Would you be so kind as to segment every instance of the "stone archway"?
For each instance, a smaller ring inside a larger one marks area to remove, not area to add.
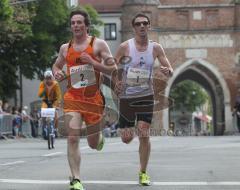
[[[189,79],[195,81],[204,87],[209,93],[212,99],[213,105],[213,115],[214,135],[221,135],[225,132],[233,131],[232,124],[231,108],[230,101],[230,92],[226,82],[216,66],[213,65],[202,59],[191,59],[182,64],[174,70],[174,75],[168,80],[168,85],[165,90],[165,96],[169,98],[170,91],[173,85],[184,80]],[[169,125],[169,108],[163,110],[163,125],[164,129],[168,129]]]

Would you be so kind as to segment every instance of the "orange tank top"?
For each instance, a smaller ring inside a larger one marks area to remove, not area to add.
[[[90,96],[95,94],[99,89],[99,82],[100,74],[91,64],[83,63],[80,60],[81,54],[84,52],[89,54],[93,59],[97,60],[97,59],[93,54],[93,44],[95,37],[93,36],[88,46],[85,50],[81,51],[78,51],[74,50],[73,46],[72,41],[70,41],[66,58],[67,66],[67,72],[68,76],[70,76],[68,80],[68,92],[77,95],[83,95]]]

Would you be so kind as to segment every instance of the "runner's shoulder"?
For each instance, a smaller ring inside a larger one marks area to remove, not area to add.
[[[60,49],[63,50],[67,50],[69,46],[69,44],[70,42],[66,43],[65,43],[61,45]]]
[[[128,41],[129,40],[125,41],[120,44],[120,48],[128,48],[129,44]]]
[[[118,52],[122,54],[123,55],[127,55],[128,53],[126,52],[129,52],[129,46],[128,41],[124,41],[126,42],[122,42],[119,46]]]
[[[100,47],[103,45],[107,45],[107,42],[105,40],[95,37],[94,42],[94,44]]]

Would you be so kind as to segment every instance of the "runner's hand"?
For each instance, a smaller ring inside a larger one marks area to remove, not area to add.
[[[171,73],[173,72],[170,71],[168,67],[161,66],[160,69],[160,70],[163,74],[167,76],[171,76]]]
[[[57,71],[54,73],[55,80],[56,79],[58,81],[59,81],[63,80],[66,76],[66,74],[61,70]]]
[[[93,64],[94,60],[88,53],[83,52],[80,57],[81,64],[82,63],[84,63]]]

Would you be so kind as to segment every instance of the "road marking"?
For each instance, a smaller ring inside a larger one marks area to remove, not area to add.
[[[116,145],[123,144],[123,142],[116,142],[114,143],[110,143],[106,145]]]
[[[14,162],[10,162],[2,164],[0,164],[0,166],[4,166],[13,165],[24,163],[26,161],[16,161]]]
[[[63,152],[54,152],[56,153],[52,153],[43,155],[41,156],[48,157],[59,155],[64,154]],[[79,150],[83,150],[90,149],[90,147],[88,146],[84,146],[79,148],[81,149]],[[121,142],[118,142],[114,143],[110,143],[107,145],[114,145],[121,144]]]
[[[83,146],[85,147],[80,147],[80,150],[90,149],[90,147],[88,146]]]
[[[54,152],[56,153],[52,153],[43,155],[45,157],[49,157],[58,155],[65,154],[62,152]]]
[[[180,186],[178,185],[183,186],[217,186],[221,185],[228,186],[232,186],[236,185],[239,186],[240,184],[240,182],[239,181],[235,182],[237,181],[225,181],[221,182],[221,181],[216,182],[212,182],[208,181],[210,182],[153,182],[154,185],[161,186]]]
[[[209,182],[204,182],[198,181],[200,182],[153,182],[152,185],[155,186],[240,186],[240,181],[223,181],[213,182],[215,181]],[[70,181],[62,180],[36,180],[16,179],[0,179],[0,183],[4,183],[21,184],[68,184],[69,182]],[[83,184],[92,184],[119,185],[136,185],[139,183],[136,181],[102,181],[96,180],[98,181],[83,181]]]

